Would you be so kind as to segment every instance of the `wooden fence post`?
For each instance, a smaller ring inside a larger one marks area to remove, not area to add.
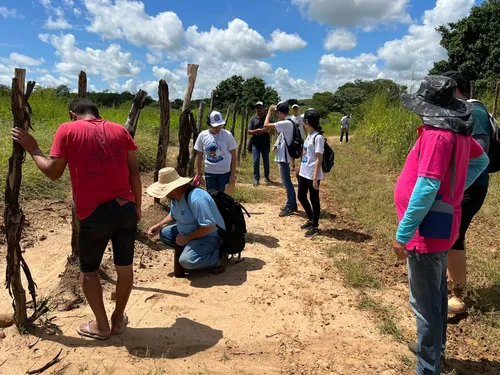
[[[80,225],[80,221],[76,214],[76,208],[75,203],[73,200],[72,211],[72,230],[71,245],[72,251],[69,261],[75,265],[79,257],[79,243]],[[78,75],[79,79],[78,84],[78,98],[85,98],[87,93],[87,77],[86,72],[82,71]]]
[[[133,139],[135,137],[138,121],[141,112],[144,107],[146,98],[147,98],[148,94],[146,91],[140,90],[139,91],[134,98],[132,104],[127,120],[124,127],[125,127]]]
[[[190,156],[189,148],[192,134],[192,129],[195,125],[194,117],[192,112],[190,109],[190,104],[192,95],[195,85],[198,69],[198,65],[192,64],[188,64],[188,83],[184,99],[182,111],[179,123],[179,153],[177,161],[177,171],[180,176],[186,176],[188,171],[188,167]]]
[[[492,113],[494,118],[497,118],[498,116],[498,110],[500,90],[500,82],[498,82],[496,86],[495,96],[494,103],[493,113]]]
[[[240,136],[240,141],[238,151],[238,165],[240,164],[242,152],[245,147],[244,141],[245,135],[244,137],[245,129],[245,121],[247,113],[247,108],[243,108],[245,109],[242,109],[241,123]]]
[[[85,72],[83,71],[82,70],[79,74],[78,89],[78,97],[81,98],[85,98],[87,93],[87,76]]]
[[[471,89],[470,96],[471,94],[471,99],[475,99],[476,95],[476,85],[475,81],[471,81],[470,83]]]
[[[237,107],[237,105],[236,101],[233,108],[234,108],[233,118],[231,126],[231,130],[230,131],[234,138],[234,133],[236,124],[237,110],[236,105]]]
[[[214,89],[211,93],[210,111],[210,112],[214,110],[215,100],[215,95],[216,93]]]
[[[30,322],[27,317],[26,294],[22,284],[21,273],[21,267],[27,279],[29,291],[36,311],[37,307],[35,290],[36,286],[33,280],[28,266],[23,257],[20,245],[21,236],[24,224],[25,216],[19,203],[19,199],[22,176],[22,166],[26,154],[24,148],[14,141],[13,148],[9,163],[9,169],[6,182],[5,195],[4,221],[7,238],[7,254],[6,285],[13,300],[14,317],[17,327],[27,327]],[[26,69],[16,69],[12,83],[11,100],[14,128],[21,128],[28,131],[31,126],[30,107],[27,103],[36,82],[28,82],[26,94],[24,90],[25,85]]]
[[[193,130],[193,146],[191,156],[191,158],[189,162],[189,168],[188,175],[192,178],[195,174],[194,168],[195,166],[197,152],[198,151],[194,150],[194,146],[200,133],[201,133],[204,116],[204,108],[206,104],[204,101],[201,101],[199,105],[197,121],[196,126]]]
[[[247,153],[248,135],[248,129],[250,112],[247,108],[246,113],[246,118],[244,136],[244,142],[243,157],[245,160]]]
[[[154,182],[158,182],[158,176],[161,169],[166,167],[167,161],[167,155],[169,139],[170,121],[170,112],[169,89],[167,82],[163,79],[159,81],[158,91],[160,110],[160,131],[158,143],[158,147],[155,172],[154,175]],[[159,204],[161,199],[155,198],[154,203]]]

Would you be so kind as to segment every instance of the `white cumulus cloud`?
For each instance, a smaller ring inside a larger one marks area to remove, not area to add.
[[[312,97],[315,91],[315,87],[309,84],[306,80],[302,79],[298,79],[291,77],[289,71],[280,67],[273,73],[272,79],[272,85],[280,94],[282,100],[286,100],[292,98],[299,98],[299,99]]]
[[[170,12],[163,12],[153,16],[146,13],[144,3],[138,1],[120,0],[116,1],[108,0],[83,0],[91,19],[91,24],[86,30],[96,33],[106,39],[125,39],[132,44],[140,47],[144,46],[154,50],[174,50],[179,48],[184,38],[184,31],[182,23],[177,14]]]
[[[54,30],[60,29],[62,30],[66,29],[70,29],[73,27],[69,23],[65,18],[61,16],[54,19],[53,19],[50,15],[45,24],[45,28],[47,29]]]
[[[42,65],[45,61],[44,57],[37,59],[15,52],[11,53],[10,53],[8,58],[0,58],[0,62],[2,62],[8,65],[12,66],[23,67],[38,66]]]
[[[354,26],[366,28],[373,28],[380,24],[401,23],[411,23],[411,18],[407,10],[409,4],[409,0],[393,0],[391,1],[383,0],[302,0],[292,0],[292,2],[300,8],[302,12],[310,18],[317,20],[321,23],[336,27],[350,27]]]
[[[15,18],[17,15],[17,11],[14,9],[10,9],[4,6],[0,6],[0,16],[1,16],[5,18]]]
[[[326,38],[324,42],[324,48],[329,51],[334,50],[345,51],[352,50],[357,45],[357,41],[356,37],[353,33],[346,29],[335,29],[337,30],[332,30],[328,33]]]
[[[64,77],[60,77],[56,78],[50,74],[46,74],[42,76],[41,76],[36,79],[37,84],[43,87],[50,87],[54,88],[58,86],[63,85],[71,86],[73,82],[71,82],[68,78]]]
[[[279,30],[274,31],[271,35],[271,40],[269,44],[270,49],[274,51],[281,51],[285,52],[292,51],[304,48],[307,46],[307,42],[302,39],[298,34],[288,34]]]
[[[74,35],[70,34],[53,35],[41,34],[39,36],[40,40],[51,44],[56,50],[56,54],[61,60],[55,63],[55,69],[62,74],[77,74],[82,70],[87,72],[90,75],[101,75],[105,81],[115,82],[117,78],[135,76],[139,74],[141,70],[139,63],[133,60],[131,53],[123,52],[120,46],[115,44],[110,45],[104,50],[89,48],[81,49],[77,47]]]

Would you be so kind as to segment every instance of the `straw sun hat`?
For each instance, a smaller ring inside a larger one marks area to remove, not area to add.
[[[161,199],[165,197],[169,194],[174,190],[178,188],[191,183],[193,179],[188,177],[180,177],[174,168],[170,167],[160,169],[158,177],[158,181],[147,188],[147,192],[150,196]]]

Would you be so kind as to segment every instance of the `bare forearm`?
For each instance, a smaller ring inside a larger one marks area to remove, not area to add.
[[[236,174],[237,162],[237,157],[236,150],[232,150],[231,153],[232,157],[231,164],[231,174],[234,175]]]
[[[197,175],[201,176],[202,174],[202,155],[199,151],[196,156],[196,167]]]
[[[318,180],[318,177],[320,174],[322,166],[323,156],[322,154],[316,154],[317,156],[317,160],[315,165],[314,176],[314,180]]]
[[[48,177],[53,180],[56,180],[60,178],[62,174],[58,171],[55,167],[54,161],[46,157],[42,151],[39,148],[31,153],[32,158],[38,168],[42,172]]]
[[[170,224],[174,224],[175,222],[175,220],[169,215],[166,217],[159,223],[156,225],[163,227]]]
[[[197,239],[204,237],[216,229],[215,225],[211,226],[200,226],[193,232],[186,236],[188,240],[188,242]]]
[[[135,173],[130,175],[130,182],[133,195],[134,193],[136,207],[141,208],[142,206],[142,187],[141,178],[139,173]]]

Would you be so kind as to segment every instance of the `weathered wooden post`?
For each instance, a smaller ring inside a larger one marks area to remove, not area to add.
[[[225,118],[224,119],[226,122],[226,128],[228,125],[229,119],[231,111],[231,105],[228,105],[228,106]]]
[[[210,111],[210,112],[214,110],[215,100],[215,95],[216,93],[214,89],[211,93]]]
[[[476,85],[475,81],[471,81],[470,84],[471,91],[470,94],[471,95],[471,99],[475,99],[476,95]]]
[[[162,79],[159,82],[158,92],[160,109],[160,129],[157,154],[156,165],[154,176],[154,182],[158,182],[158,175],[160,170],[166,167],[170,125],[170,107],[171,107],[169,99],[169,87],[166,81]],[[156,204],[160,203],[160,199],[156,198],[154,199]]]
[[[139,90],[139,91],[134,98],[132,104],[131,108],[129,112],[127,120],[124,126],[127,130],[133,139],[135,137],[138,121],[141,112],[144,107],[146,98],[147,98],[148,94],[145,90]]]
[[[242,153],[244,148],[246,148],[244,143],[245,137],[245,121],[247,114],[247,108],[243,108],[245,109],[242,109],[241,123],[240,136],[240,141],[238,151],[238,165],[240,164]]]
[[[72,211],[72,232],[71,243],[72,251],[70,259],[70,262],[76,264],[79,257],[79,243],[80,223],[79,219],[76,214],[76,208],[75,203],[73,200]],[[85,98],[87,93],[87,76],[85,72],[81,71],[78,76],[79,77],[78,86],[78,98]]]
[[[190,109],[190,103],[196,80],[198,68],[200,66],[193,64],[188,64],[188,82],[179,123],[179,153],[177,161],[177,171],[180,176],[186,176],[188,171],[188,167],[190,156],[189,148],[192,134],[192,129],[195,125],[194,115]]]
[[[28,266],[23,258],[20,243],[25,217],[19,202],[20,189],[22,178],[22,165],[25,159],[26,152],[18,143],[13,142],[12,154],[9,160],[9,168],[6,182],[5,195],[4,222],[7,239],[7,254],[6,285],[13,300],[15,324],[19,327],[25,327],[30,323],[27,316],[26,297],[21,278],[21,266],[28,281],[28,288],[32,298],[35,311],[37,307],[35,290],[36,286],[33,280]],[[36,82],[29,81],[24,93],[26,70],[15,68],[15,77],[12,81],[11,102],[14,121],[13,128],[21,128],[28,131],[31,126],[30,108],[28,102]]]
[[[234,136],[235,128],[236,124],[237,110],[237,104],[235,101],[234,106],[234,110],[232,122],[231,127],[230,133]]]
[[[244,144],[243,153],[243,157],[245,160],[247,153],[248,135],[248,129],[250,112],[247,107],[246,112],[245,130],[244,133]]]
[[[87,93],[87,76],[85,72],[83,71],[82,70],[79,74],[78,89],[78,97],[81,98],[85,98]]]
[[[189,162],[189,169],[188,174],[191,178],[195,175],[194,168],[196,160],[197,151],[193,148],[196,142],[198,137],[202,130],[202,126],[204,117],[204,108],[206,104],[204,101],[201,101],[199,105],[197,121],[196,126],[193,130],[193,146],[191,154],[191,158]]]
[[[496,86],[495,97],[494,102],[493,113],[492,113],[494,118],[497,118],[498,116],[498,110],[500,90],[500,82],[498,82]]]

